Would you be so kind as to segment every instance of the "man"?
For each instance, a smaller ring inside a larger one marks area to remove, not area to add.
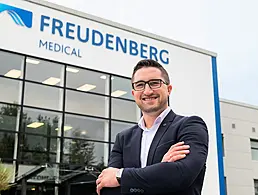
[[[172,89],[167,72],[159,63],[153,60],[142,60],[135,66],[132,77],[132,93],[136,103],[142,111],[142,117],[137,125],[118,134],[109,160],[109,168],[103,170],[96,181],[97,187],[97,193],[105,195],[110,194],[152,194],[159,195],[163,194],[178,195],[200,195],[201,193],[206,167],[206,160],[208,152],[208,133],[206,125],[200,117],[196,116],[187,117],[176,115],[168,105],[168,99]]]

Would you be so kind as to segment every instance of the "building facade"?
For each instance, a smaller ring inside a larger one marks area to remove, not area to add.
[[[224,100],[220,100],[221,112],[221,120],[223,137],[224,155],[224,170],[226,186],[227,195],[258,195],[258,107],[232,101]]]
[[[59,185],[66,179],[72,176],[76,173],[81,174],[85,172],[87,168],[97,175],[100,170],[107,165],[109,153],[115,140],[115,135],[120,131],[136,124],[140,116],[140,112],[133,99],[131,92],[131,82],[129,78],[113,75],[55,62],[4,51],[0,51],[0,155],[1,161],[7,166],[11,168],[15,174],[14,183],[31,172],[37,171],[42,165],[46,164],[46,168],[32,175],[28,180],[29,184],[27,188],[28,192],[37,190],[35,184],[52,181],[52,184]],[[54,190],[53,185],[48,190],[48,194],[52,194]]]

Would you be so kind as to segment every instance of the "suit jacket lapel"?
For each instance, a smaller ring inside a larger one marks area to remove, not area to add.
[[[167,130],[170,125],[170,124],[174,119],[176,115],[175,114],[172,110],[171,110],[162,122],[159,127],[154,137],[149,150],[147,161],[147,166],[152,164],[153,158],[157,147],[160,141],[164,134]]]
[[[141,167],[140,155],[141,147],[142,131],[143,131],[142,129],[138,127],[139,128],[135,128],[133,131],[131,139],[131,149],[132,159],[136,159],[134,160],[133,161],[133,167],[137,168]]]

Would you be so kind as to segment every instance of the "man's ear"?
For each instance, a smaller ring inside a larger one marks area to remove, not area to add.
[[[170,95],[170,94],[172,91],[172,85],[170,85],[172,84],[168,85],[168,87],[167,87],[169,95]]]

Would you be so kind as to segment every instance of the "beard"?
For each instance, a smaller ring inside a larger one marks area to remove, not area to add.
[[[165,98],[161,100],[160,99],[156,100],[159,101],[153,105],[149,105],[142,103],[138,103],[138,107],[140,108],[142,112],[147,113],[155,113],[159,111],[163,111],[165,109],[168,102],[168,99]]]

